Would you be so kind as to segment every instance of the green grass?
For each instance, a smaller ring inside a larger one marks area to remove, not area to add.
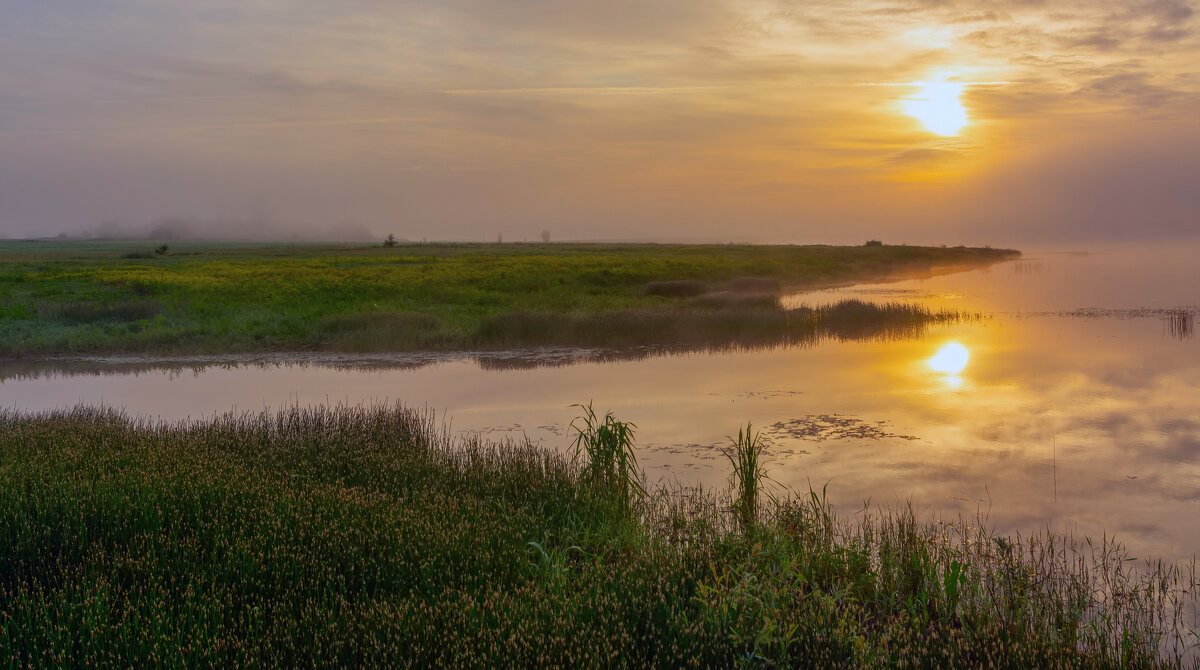
[[[732,467],[730,480],[735,498],[735,510],[744,528],[751,529],[758,516],[759,502],[759,494],[766,478],[765,468],[761,457],[765,446],[759,433],[754,432],[751,424],[747,423],[745,429],[739,428],[737,439],[731,439],[732,447],[725,454]]]
[[[520,445],[452,441],[427,415],[389,407],[298,409],[177,424],[142,423],[108,410],[84,409],[40,416],[0,411],[0,657],[9,666],[250,666],[269,665],[466,666],[857,667],[1145,667],[1178,665],[1195,642],[1195,572],[1131,559],[1110,538],[1094,544],[1043,534],[1026,537],[996,537],[975,523],[924,523],[909,510],[866,510],[842,519],[819,494],[778,495],[757,506],[755,524],[744,528],[734,497],[689,489],[655,489],[621,502],[611,487],[593,486],[595,463]],[[592,417],[581,432],[594,438],[617,419]]]
[[[995,262],[1015,256],[1015,252],[987,249],[880,246],[876,247],[545,244],[446,244],[378,246],[255,245],[176,242],[161,256],[150,242],[1,242],[0,247],[0,355],[23,356],[99,353],[217,353],[303,350],[368,351],[483,348],[546,343],[543,324],[555,324],[553,344],[599,343],[616,346],[653,340],[653,344],[674,345],[675,332],[658,332],[660,316],[688,315],[700,332],[714,331],[715,342],[726,329],[730,310],[752,310],[785,318],[771,296],[782,285],[805,286]],[[604,331],[609,320],[623,324],[621,337],[580,334],[580,330]],[[524,320],[537,326],[528,337],[514,323]]]
[[[576,435],[573,445],[574,459],[582,464],[581,476],[589,485],[598,489],[603,497],[610,498],[623,508],[628,508],[631,502],[644,496],[646,492],[640,480],[634,444],[635,424],[618,420],[609,412],[602,418],[597,416],[590,402],[586,405],[576,405],[582,413],[569,427]]]

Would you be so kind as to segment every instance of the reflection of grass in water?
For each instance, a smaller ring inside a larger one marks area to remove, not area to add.
[[[949,311],[931,311],[916,305],[890,303],[881,305],[854,300],[846,300],[832,305],[787,309],[734,302],[732,307],[708,309],[650,310],[631,310],[582,315],[529,312],[507,314],[484,320],[474,337],[479,345],[506,347],[570,345],[616,347],[663,346],[678,349],[698,349],[735,346],[750,347],[835,340],[900,339],[919,335],[928,325],[950,322],[971,316]]]
[[[114,659],[157,658],[163,665],[299,664],[457,666],[580,665],[894,667],[1145,667],[1162,651],[1169,661],[1195,641],[1196,580],[1192,569],[1135,561],[1110,537],[1093,544],[1046,534],[1000,538],[976,523],[934,524],[919,521],[910,508],[838,516],[821,491],[759,503],[755,525],[747,530],[728,495],[689,489],[655,489],[626,509],[612,504],[610,489],[590,485],[586,465],[525,445],[453,441],[424,414],[386,407],[291,409],[181,424],[149,424],[93,408],[30,417],[0,410],[0,646],[15,665],[103,664]]]
[[[469,354],[435,348],[446,345],[436,317],[422,314],[366,314],[326,319],[317,326],[342,351],[352,351],[358,354],[313,351],[139,359],[139,356],[47,359],[19,359],[0,362],[0,380],[64,375],[123,374],[164,370],[176,373],[196,373],[207,367],[310,365],[338,369],[410,369],[468,355],[485,369],[502,370],[563,366],[586,362],[628,361],[691,352],[747,351],[784,346],[809,347],[824,341],[898,340],[921,336],[929,326],[984,317],[955,311],[930,311],[917,306],[891,303],[881,305],[853,300],[815,308],[806,307],[784,310],[772,305],[754,306],[755,293],[746,295],[752,302],[714,309],[688,309],[669,311],[631,310],[590,315],[527,313],[509,314],[484,321]],[[436,350],[401,353],[364,353],[409,345],[419,341]]]
[[[1165,331],[1172,337],[1179,339],[1189,339],[1194,336],[1195,314],[1187,309],[1175,309],[1169,310],[1162,317]]]
[[[1056,316],[1095,319],[1134,319],[1157,318],[1163,323],[1163,330],[1165,334],[1177,339],[1189,339],[1194,337],[1197,307],[1157,308],[1148,307],[1131,309],[1084,308],[1067,311],[1051,312],[1033,312],[1027,316]]]
[[[1045,271],[1045,265],[1043,261],[1038,259],[1023,259],[1012,262],[1012,266],[1014,274],[1039,274]]]

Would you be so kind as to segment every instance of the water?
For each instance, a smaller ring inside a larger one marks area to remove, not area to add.
[[[438,411],[457,432],[518,439],[566,450],[574,403],[588,401],[638,425],[639,459],[650,481],[726,486],[728,466],[720,451],[748,420],[770,440],[769,472],[779,486],[824,488],[843,512],[851,513],[866,501],[885,507],[910,503],[929,517],[986,514],[991,526],[1003,533],[1044,529],[1088,535],[1115,534],[1138,553],[1174,560],[1192,558],[1200,549],[1200,343],[1191,330],[1200,296],[1200,268],[1193,248],[1157,248],[1087,254],[1037,253],[989,268],[927,278],[843,287],[786,297],[790,305],[847,299],[910,302],[982,313],[987,317],[934,328],[917,339],[882,342],[827,342],[811,348],[620,357],[612,352],[571,350],[383,357],[222,357],[151,362],[123,358],[0,364],[0,406],[36,411],[94,402],[123,407],[135,414],[172,419],[293,404],[399,402]],[[934,371],[927,361],[948,342],[959,342],[970,355],[958,376]]]

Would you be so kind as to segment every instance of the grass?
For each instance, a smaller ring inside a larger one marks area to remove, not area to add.
[[[581,474],[586,482],[600,491],[603,498],[611,498],[622,508],[627,509],[631,502],[645,496],[645,491],[638,468],[634,446],[634,424],[617,420],[610,412],[602,418],[598,417],[590,403],[586,405],[576,405],[582,413],[569,427],[577,434],[573,444],[575,459],[582,464]]]
[[[230,244],[175,242],[160,255],[149,242],[0,242],[0,357],[127,353],[184,354],[313,350],[350,351],[454,350],[537,344],[548,340],[538,328],[521,330],[515,323],[557,323],[555,345],[574,345],[579,323],[617,322],[646,336],[611,338],[673,346],[675,331],[659,332],[661,315],[689,315],[694,326],[720,334],[732,308],[752,309],[785,319],[773,298],[784,286],[811,286],[908,273],[935,273],[950,267],[975,266],[1014,257],[1016,252],[986,249],[885,246],[874,247],[545,244],[398,244],[394,247]]]
[[[525,445],[451,440],[427,413],[380,406],[300,409],[172,424],[134,420],[110,410],[81,408],[47,415],[0,414],[0,655],[11,666],[243,665],[506,666],[1113,667],[1172,667],[1194,658],[1196,578],[1191,568],[1132,560],[1111,537],[1092,543],[1046,534],[1001,538],[974,522],[942,523],[919,521],[910,510],[866,510],[841,518],[821,494],[781,495],[756,505],[754,524],[746,528],[730,493],[658,488],[615,505],[613,488],[590,485],[632,441],[617,419],[584,411],[580,461]]]
[[[764,449],[760,434],[753,432],[752,425],[748,422],[744,429],[740,428],[736,440],[732,440],[732,449],[724,453],[732,466],[730,479],[735,497],[735,511],[739,517],[744,528],[751,529],[758,515],[760,486],[765,482],[766,476],[761,456]]]

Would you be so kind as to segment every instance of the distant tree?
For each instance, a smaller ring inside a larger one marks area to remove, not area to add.
[[[869,247],[879,246],[883,246],[883,242],[879,240],[869,240],[863,245]]]
[[[502,244],[503,242],[503,238],[502,233],[498,233],[496,242],[498,243],[496,244]]]
[[[551,234],[549,230],[543,230],[540,235],[543,243],[548,243],[551,238]]]
[[[155,253],[159,255],[164,255],[168,252],[169,248],[168,244],[164,243],[155,249]]]
[[[389,233],[383,242],[383,246],[389,248],[397,246],[397,240],[394,234]]]

